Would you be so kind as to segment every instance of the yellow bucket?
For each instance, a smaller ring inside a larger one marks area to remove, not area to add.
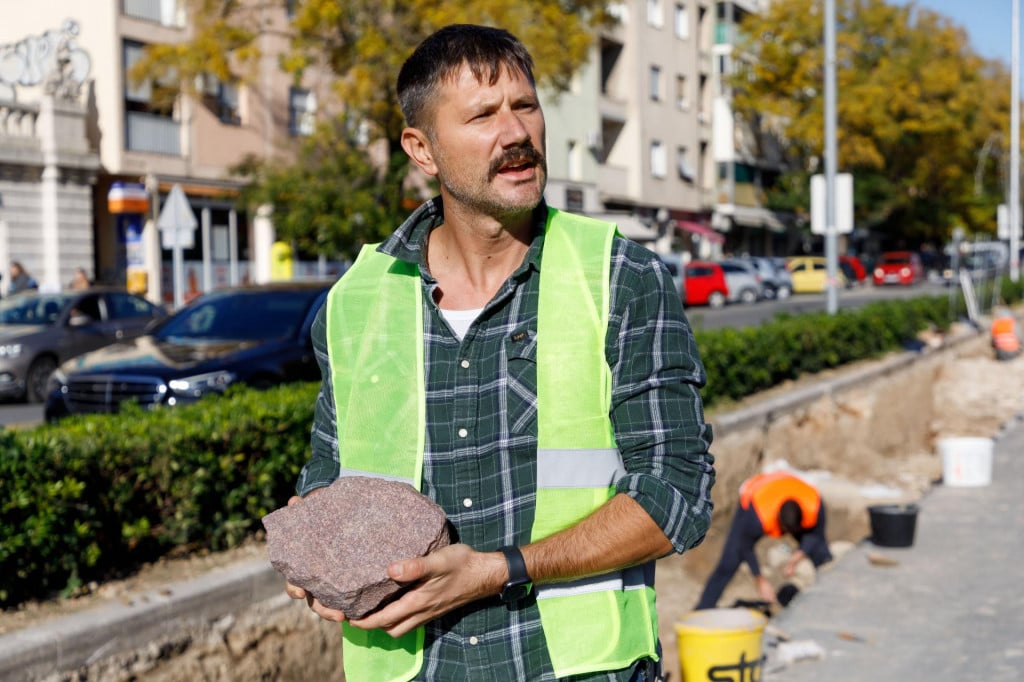
[[[694,611],[676,624],[676,631],[683,682],[697,682],[756,681],[762,678],[763,659],[762,654],[762,635],[768,619],[758,612],[743,608],[722,608]]]

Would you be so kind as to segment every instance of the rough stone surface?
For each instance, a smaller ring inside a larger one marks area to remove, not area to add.
[[[291,583],[303,588],[327,607],[343,611],[349,618],[358,619],[373,611],[395,595],[402,587],[387,576],[386,568],[392,561],[423,556],[450,543],[445,514],[441,508],[408,484],[368,477],[344,477],[318,493],[296,504],[276,510],[262,519],[267,535],[267,550],[271,564]]]

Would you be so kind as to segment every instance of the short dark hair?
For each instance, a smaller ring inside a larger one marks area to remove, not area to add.
[[[803,518],[802,510],[798,503],[792,499],[788,499],[782,505],[778,514],[778,519],[781,530],[785,533],[796,536],[803,532],[802,522]]]
[[[440,82],[455,75],[465,63],[480,81],[494,84],[499,78],[502,68],[520,72],[534,85],[533,59],[522,43],[506,30],[485,26],[466,24],[453,24],[440,29],[425,39],[404,62],[397,79],[397,97],[408,126],[424,129],[429,127],[426,117],[429,104]]]

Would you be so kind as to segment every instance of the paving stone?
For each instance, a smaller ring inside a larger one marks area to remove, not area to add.
[[[387,576],[386,568],[392,561],[423,556],[450,543],[445,514],[439,506],[408,484],[376,478],[354,476],[340,478],[328,487],[296,504],[276,510],[261,519],[267,531],[267,550],[271,564],[291,583],[303,588],[327,607],[340,610],[353,619],[361,618],[394,597],[403,588]]]

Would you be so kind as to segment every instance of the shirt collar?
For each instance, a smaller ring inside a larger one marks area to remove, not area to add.
[[[378,246],[377,251],[403,261],[415,264],[420,268],[421,273],[427,273],[425,258],[427,239],[430,232],[444,222],[442,196],[436,196],[420,206],[383,242]],[[540,256],[548,213],[546,202],[542,200],[533,213],[534,231],[530,246],[523,262],[512,274],[513,279],[521,280],[531,269],[540,271]]]

